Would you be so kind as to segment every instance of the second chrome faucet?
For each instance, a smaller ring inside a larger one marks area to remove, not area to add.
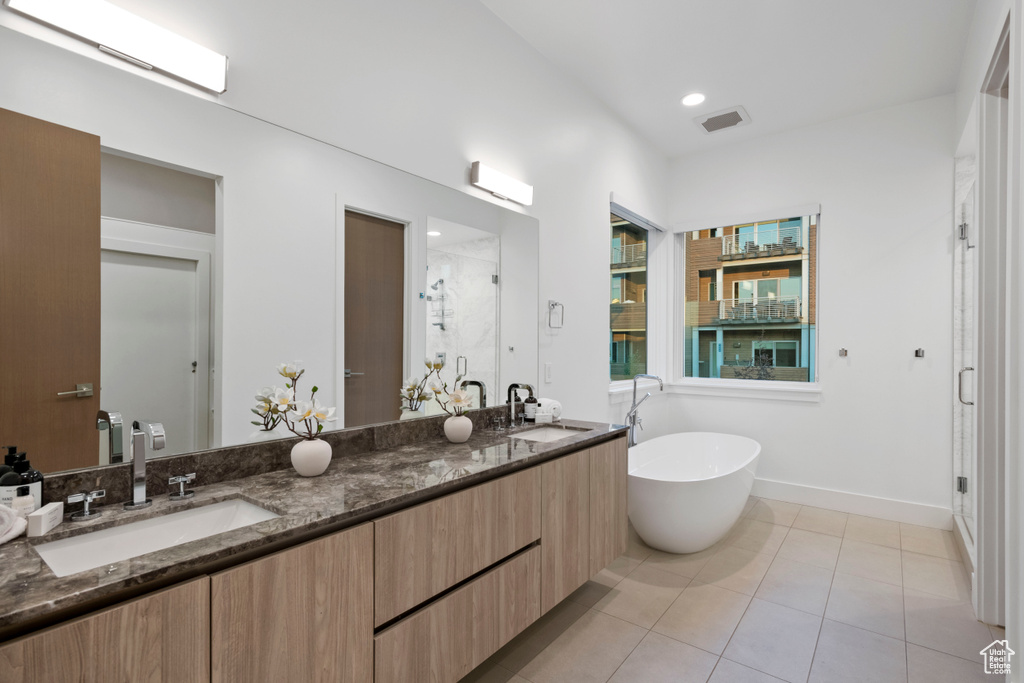
[[[151,499],[147,498],[146,489],[146,443],[154,451],[163,449],[166,444],[166,437],[163,425],[158,422],[143,420],[133,421],[129,450],[132,463],[133,497],[132,501],[124,503],[124,510],[135,510],[149,507],[152,503]]]

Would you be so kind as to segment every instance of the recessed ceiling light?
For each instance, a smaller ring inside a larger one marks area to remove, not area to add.
[[[701,93],[691,93],[682,98],[682,104],[685,106],[695,106],[700,104],[705,101],[705,95]]]
[[[440,236],[442,232],[434,231],[429,231],[425,234],[432,237]]]

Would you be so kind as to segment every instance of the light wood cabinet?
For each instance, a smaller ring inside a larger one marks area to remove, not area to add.
[[[627,549],[627,440],[619,438],[351,528],[0,645],[0,680],[4,683],[61,683],[65,681],[230,682],[325,681],[386,683],[412,681],[455,683]]]
[[[589,449],[556,459],[540,466],[542,487],[542,556],[541,613],[546,613],[590,578],[590,468]]]
[[[211,576],[212,680],[216,682],[238,681],[244,683],[294,681],[362,682],[372,680],[373,652],[372,596],[373,592],[373,526],[367,523],[233,568]]]
[[[407,683],[415,681],[450,682],[458,681],[540,617],[540,548],[535,547],[516,556],[434,603],[383,631],[375,638],[375,683]]]
[[[145,681],[149,683],[196,683],[210,680],[210,661],[209,578],[205,576],[75,620],[0,646],[0,681],[7,683],[104,683],[108,681]]]
[[[540,468],[533,467],[382,518],[375,521],[375,626],[380,626],[429,599],[510,555],[540,538]]]
[[[628,503],[627,498],[628,484],[627,479],[628,467],[626,439],[622,437],[596,446],[587,450],[590,466],[590,576],[595,575],[626,550],[628,542]]]

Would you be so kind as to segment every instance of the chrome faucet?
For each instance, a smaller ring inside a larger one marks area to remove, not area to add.
[[[122,415],[118,412],[110,412],[99,410],[97,416],[97,430],[109,430],[109,439],[108,443],[109,451],[109,458],[108,462],[111,464],[123,462],[123,439],[122,434],[123,424]]]
[[[166,444],[165,430],[161,423],[144,420],[134,421],[130,441],[130,458],[132,462],[133,490],[133,501],[124,503],[124,509],[129,510],[142,509],[150,506],[152,501],[146,497],[146,442],[149,442],[150,448],[154,451],[163,449]]]
[[[480,404],[477,408],[482,408],[486,407],[486,386],[482,381],[472,380],[463,380],[460,385],[460,389],[463,390],[470,386],[478,387],[480,398]]]
[[[529,397],[534,397],[534,389],[531,384],[523,383],[511,383],[508,388],[508,402],[510,406],[510,426],[515,426],[516,420],[516,404],[519,400],[518,395],[518,389],[527,389]]]
[[[634,376],[633,381],[633,398],[631,407],[625,418],[626,423],[629,428],[628,433],[628,447],[634,447],[637,443],[637,426],[642,430],[642,420],[638,418],[638,408],[644,401],[651,397],[650,391],[638,402],[636,397],[637,393],[637,381],[641,378],[645,378],[656,379],[659,384],[659,390],[663,392],[663,382],[660,377],[648,374],[639,374]]]

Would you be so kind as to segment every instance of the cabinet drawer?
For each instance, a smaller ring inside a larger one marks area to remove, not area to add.
[[[534,547],[504,563],[427,607],[390,627],[375,637],[375,683],[406,683],[410,681],[455,682],[462,678],[540,617],[540,547]]]
[[[403,511],[375,521],[375,626],[380,626],[540,538],[540,468],[531,468]]]
[[[367,683],[372,680],[372,609],[371,598],[373,529],[369,523],[298,545],[211,576],[212,680],[216,683],[248,683],[294,681],[326,681],[350,683]]]
[[[210,680],[209,577],[203,577],[100,611],[10,643],[0,647],[0,681],[7,683],[59,683],[121,681],[146,681],[154,683],[197,683]]]
[[[581,451],[541,464],[543,498],[542,503],[542,594],[541,611],[545,613],[590,579],[590,466],[589,451]]]
[[[618,438],[589,449],[590,471],[590,576],[595,575],[627,550],[628,540],[628,450],[625,438]]]

